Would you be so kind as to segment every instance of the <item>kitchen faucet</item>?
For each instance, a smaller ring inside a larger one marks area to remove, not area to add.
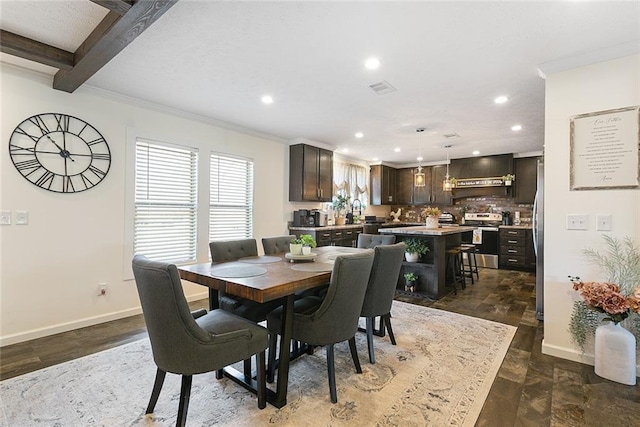
[[[351,205],[352,215],[355,211],[356,202],[357,202],[358,210],[358,214],[360,217],[362,213],[361,211],[361,207],[362,205],[360,200],[358,199],[354,199]]]

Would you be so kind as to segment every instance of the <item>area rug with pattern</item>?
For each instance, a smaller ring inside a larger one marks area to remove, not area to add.
[[[512,326],[425,307],[394,301],[391,314],[397,345],[391,345],[388,337],[374,337],[376,364],[370,364],[367,355],[366,334],[358,333],[356,338],[363,374],[356,374],[346,342],[335,346],[338,404],[330,403],[325,352],[322,348],[291,363],[287,404],[281,410],[270,405],[259,411],[255,396],[227,378],[217,380],[214,373],[194,375],[187,424],[193,426],[366,426],[473,426],[479,414],[516,330]],[[174,426],[180,390],[180,376],[168,374],[154,413],[144,414],[150,396],[156,370],[148,340],[142,340],[0,382],[2,426]]]

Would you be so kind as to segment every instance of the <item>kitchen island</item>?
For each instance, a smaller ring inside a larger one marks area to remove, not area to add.
[[[428,228],[424,226],[412,226],[410,227],[386,228],[379,229],[379,234],[391,234],[396,236],[396,241],[399,242],[407,238],[418,238],[425,239],[430,250],[416,263],[404,262],[398,281],[398,289],[404,289],[404,282],[403,273],[414,272],[418,277],[416,292],[437,300],[447,294],[445,286],[446,282],[446,249],[460,245],[462,233],[472,231],[475,227],[455,226],[442,226],[438,228]]]

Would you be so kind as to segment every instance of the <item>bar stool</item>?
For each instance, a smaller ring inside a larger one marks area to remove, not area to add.
[[[467,266],[465,266],[464,261],[464,256],[463,257],[462,264],[463,274],[466,276],[471,278],[472,284],[474,284],[474,273],[477,280],[479,280],[479,275],[476,256],[477,249],[475,244],[464,244],[464,243],[460,245],[460,249],[463,254],[466,254],[467,262]]]
[[[462,260],[462,251],[457,247],[446,250],[446,272],[450,275],[455,295],[457,295],[457,290],[456,285],[459,281],[462,289],[466,287],[465,278],[463,273]]]

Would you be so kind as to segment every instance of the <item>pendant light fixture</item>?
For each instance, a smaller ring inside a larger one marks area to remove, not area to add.
[[[445,178],[443,181],[443,191],[448,191],[446,192],[452,191],[453,186],[453,182],[452,179],[449,174],[449,148],[451,148],[451,145],[444,145],[447,150],[447,158],[446,173]]]
[[[419,149],[418,166],[416,173],[414,175],[414,187],[424,187],[426,184],[425,174],[422,170],[421,162],[423,159],[421,153],[422,137],[420,138]],[[423,128],[419,128],[415,131],[421,135],[425,129]]]

